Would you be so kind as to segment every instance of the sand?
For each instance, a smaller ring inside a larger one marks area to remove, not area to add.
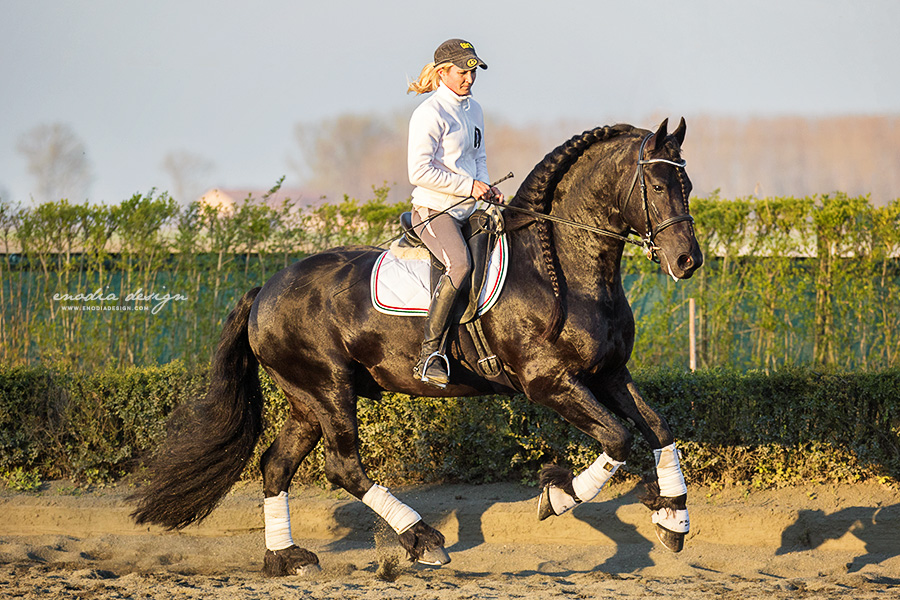
[[[0,598],[122,598],[126,599],[313,598],[434,599],[483,598],[643,598],[659,596],[683,599],[830,598],[851,599],[900,598],[900,492],[878,484],[818,485],[759,491],[733,486],[725,489],[689,488],[692,529],[682,553],[672,554],[656,541],[648,510],[638,504],[632,484],[610,485],[595,501],[540,523],[536,516],[536,488],[510,484],[432,486],[392,490],[445,534],[452,563],[439,569],[408,564],[393,534],[365,507],[342,492],[302,486],[291,491],[292,526],[295,542],[317,553],[324,570],[313,576],[270,579],[263,575],[262,501],[258,484],[240,484],[205,523],[176,533],[131,524],[126,485],[84,491],[66,482],[53,482],[35,494],[0,490]]]

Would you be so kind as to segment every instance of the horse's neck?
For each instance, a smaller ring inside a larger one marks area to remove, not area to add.
[[[620,264],[624,246],[623,242],[596,232],[584,230],[571,225],[554,224],[553,236],[559,263],[570,285],[576,283],[580,286],[601,286],[607,288],[621,285],[620,274]],[[626,232],[621,221],[617,217],[618,211],[614,205],[615,198],[598,198],[596,191],[571,189],[555,203],[550,214],[578,223],[585,224],[622,235]]]
[[[580,296],[593,297],[608,296],[610,291],[621,288],[620,262],[623,248],[622,243],[592,232],[577,229],[570,225],[554,223],[552,227],[553,244],[560,273],[560,278],[569,290],[578,290]],[[513,253],[531,257],[530,261],[517,261],[517,267],[536,272],[535,278],[546,279],[547,273],[543,251],[537,226],[533,225],[527,228],[513,232],[511,240]],[[572,219],[568,214],[565,218]]]
[[[550,212],[553,216],[623,235],[629,230],[619,212],[620,199],[628,195],[629,173],[628,146],[615,141],[607,143],[602,142],[588,149],[571,167],[556,187]],[[625,244],[620,240],[563,223],[553,223],[553,243],[562,275],[569,289],[578,289],[580,294],[601,297],[621,290],[620,262]],[[538,258],[542,256],[541,244],[535,228],[530,228],[534,234],[523,243],[534,244],[533,252]]]
[[[597,233],[580,230],[565,225],[554,227],[554,239],[559,263],[570,288],[576,285],[582,289],[598,287],[606,289],[621,286],[620,264],[623,250],[623,243]]]

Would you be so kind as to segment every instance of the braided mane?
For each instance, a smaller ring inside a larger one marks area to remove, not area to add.
[[[568,170],[593,144],[636,131],[632,125],[618,124],[611,126],[598,127],[573,137],[547,154],[532,170],[520,186],[514,197],[513,204],[541,212],[548,212],[556,187]]]
[[[620,124],[612,126],[599,127],[575,136],[546,155],[532,170],[520,186],[511,204],[546,214],[550,212],[553,197],[558,184],[574,163],[595,143],[608,140],[635,131],[634,126]],[[548,221],[528,217],[524,222],[509,211],[507,215],[507,229],[517,229],[533,222],[537,230],[544,262],[554,295],[554,304],[548,324],[542,335],[543,339],[553,341],[557,339],[561,331],[565,313],[564,301],[558,266],[558,261],[553,237],[552,224]]]

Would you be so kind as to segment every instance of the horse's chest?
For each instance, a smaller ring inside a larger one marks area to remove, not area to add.
[[[634,322],[633,315],[627,303],[603,302],[581,307],[575,307],[570,312],[569,322],[572,326],[566,328],[567,337],[587,367],[610,361],[618,362],[627,359],[631,352],[634,340]]]

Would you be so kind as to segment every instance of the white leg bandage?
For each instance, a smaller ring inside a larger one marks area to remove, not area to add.
[[[577,499],[555,486],[550,487],[549,492],[550,503],[555,513],[559,515],[575,506],[579,502],[587,502],[595,497],[620,466],[624,464],[611,458],[604,452],[591,466],[573,479],[572,483]]]
[[[683,495],[687,493],[686,484],[680,467],[679,454],[674,443],[660,449],[653,450],[655,459],[658,480],[660,491],[660,495],[664,497],[675,497]]]
[[[282,550],[294,545],[291,534],[288,498],[287,492],[283,491],[277,496],[264,498],[265,539],[267,549],[273,551]]]
[[[394,529],[396,533],[401,534],[421,520],[420,515],[414,510],[397,499],[384,487],[374,484],[362,498],[363,503],[368,506],[385,520]]]
[[[600,456],[590,467],[573,479],[573,487],[579,500],[585,502],[589,501],[595,497],[620,466],[624,464],[611,458],[604,452]]]

